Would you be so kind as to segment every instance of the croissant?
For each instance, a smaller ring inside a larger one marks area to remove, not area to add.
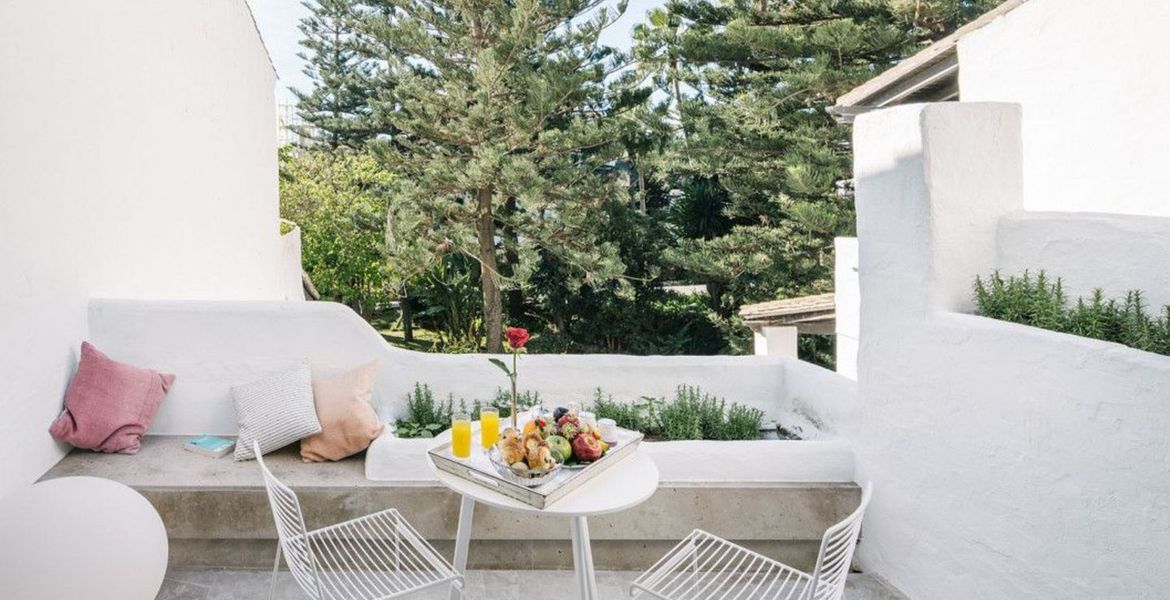
[[[500,441],[498,445],[501,458],[504,462],[510,465],[525,460],[527,455],[525,447],[515,431],[509,430],[504,432],[504,438]]]
[[[544,470],[552,468],[554,465],[551,454],[551,450],[546,442],[542,442],[543,445],[530,450],[527,456],[527,461],[530,469],[535,470]]]
[[[530,453],[535,449],[541,447],[542,444],[546,444],[543,439],[543,438],[539,432],[534,430],[524,435],[523,440],[523,446],[526,452]]]

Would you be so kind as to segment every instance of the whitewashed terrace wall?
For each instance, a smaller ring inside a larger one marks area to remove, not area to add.
[[[1030,265],[1065,243],[1078,249],[1062,264],[1070,277],[1096,275],[1074,269],[1084,226],[1099,234],[1116,230],[1116,221],[1085,217],[1062,223],[1064,217],[1020,215],[1024,195],[1020,109],[1014,105],[957,103],[903,107],[862,115],[855,125],[861,304],[860,413],[855,420],[860,479],[873,479],[876,491],[858,556],[864,568],[881,575],[912,598],[1156,598],[1170,587],[1170,572],[1163,568],[1170,540],[1170,480],[1165,475],[1170,446],[1170,359],[1116,345],[967,315],[971,278],[1000,266]],[[1115,272],[1142,277],[1151,270],[1152,236],[1136,255],[1125,245],[1099,248]],[[1162,221],[1146,221],[1151,236],[1162,230]]]
[[[236,434],[236,420],[229,388],[261,378],[270,372],[305,361],[320,373],[350,368],[375,359],[381,366],[373,397],[380,415],[387,420],[405,416],[405,398],[416,382],[428,384],[441,400],[449,394],[468,400],[492,398],[497,388],[507,388],[507,377],[483,355],[451,355],[422,353],[391,347],[358,315],[343,305],[324,302],[170,302],[95,300],[90,304],[90,339],[114,358],[176,374],[177,378],[150,432],[162,434]],[[855,385],[830,371],[795,359],[763,356],[686,356],[544,355],[534,354],[521,357],[520,389],[539,391],[549,404],[591,400],[597,387],[625,402],[645,396],[671,396],[678,384],[698,385],[707,392],[762,409],[773,418],[795,413],[804,416],[832,434],[854,404]]]
[[[244,0],[189,1],[113,0],[98,2],[0,2],[0,382],[0,451],[6,458],[0,472],[0,497],[16,486],[32,482],[66,451],[51,440],[46,429],[60,411],[63,394],[87,330],[87,302],[93,297],[215,299],[283,299],[291,287],[281,280],[273,96],[275,77]]]
[[[279,278],[285,288],[283,296],[287,299],[305,299],[303,277],[304,271],[302,261],[302,243],[301,230],[299,226],[280,236],[280,269]]]
[[[838,373],[853,380],[857,380],[857,362],[859,341],[860,315],[860,291],[858,269],[858,241],[856,237],[837,237],[834,244],[835,356],[835,366]]]
[[[1141,289],[1154,312],[1170,302],[1170,218],[1109,214],[1042,212],[1018,212],[1007,215],[999,221],[996,266],[1006,274],[1016,274],[1029,270],[1045,269],[1049,274],[1062,277],[1066,292],[1073,296],[1089,296],[1096,287],[1101,287],[1107,296],[1122,297],[1130,289]]]
[[[1163,0],[1129,0],[1107,3],[1084,0],[1031,0],[991,23],[959,40],[961,98],[965,101],[1017,102],[1023,106],[1022,126],[1026,172],[1024,190],[1027,210],[1085,211],[1170,216],[1170,202],[1166,202],[1164,172],[1170,156],[1164,112],[1170,100],[1170,52],[1165,51],[1165,35],[1170,26],[1170,3]]]

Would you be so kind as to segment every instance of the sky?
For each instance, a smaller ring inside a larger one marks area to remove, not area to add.
[[[307,15],[308,11],[299,0],[248,0],[268,51],[280,79],[276,92],[277,102],[281,104],[295,103],[295,96],[289,91],[289,87],[306,90],[311,86],[302,72],[304,62],[298,57],[300,33],[297,27],[300,19]],[[649,9],[664,5],[666,0],[630,0],[627,10],[621,19],[603,33],[602,40],[604,44],[628,51],[632,43],[632,30]],[[616,5],[616,0],[607,0],[610,5]]]

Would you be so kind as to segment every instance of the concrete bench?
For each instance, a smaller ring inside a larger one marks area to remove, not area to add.
[[[267,567],[275,550],[275,532],[257,465],[203,457],[182,450],[183,439],[196,434],[234,435],[237,427],[230,389],[295,362],[308,362],[316,370],[346,369],[376,359],[381,364],[372,403],[387,423],[404,414],[404,398],[415,382],[429,383],[438,398],[484,398],[505,380],[483,355],[436,355],[391,348],[373,328],[346,307],[326,302],[213,302],[92,300],[89,309],[90,339],[113,358],[178,375],[138,456],[72,452],[43,477],[89,475],[118,480],[142,492],[157,507],[169,531],[173,566]],[[695,527],[701,527],[798,566],[811,567],[822,531],[855,508],[861,494],[853,482],[853,456],[847,444],[832,440],[791,442],[689,442],[646,445],[662,472],[659,493],[636,509],[590,521],[596,565],[602,569],[642,569]],[[855,401],[855,384],[828,371],[796,360],[773,357],[663,357],[534,355],[524,357],[523,385],[552,403],[589,402],[599,384],[620,399],[669,395],[679,383],[699,385],[707,392],[763,410],[768,418],[814,414],[818,430],[830,438]],[[433,479],[424,461],[425,443],[390,461],[369,461],[364,455],[335,464],[303,464],[292,448],[273,453],[268,461],[274,473],[299,493],[310,529],[395,506],[441,549],[449,552],[455,533],[459,499]],[[567,568],[570,564],[567,524],[553,519],[536,519],[482,507],[476,515],[470,564],[477,568]],[[388,444],[384,437],[369,452]]]
[[[852,455],[847,445],[839,442],[768,442],[646,443],[663,476],[658,493],[634,510],[590,520],[598,569],[644,569],[696,526],[741,542],[765,554],[804,568],[811,567],[822,532],[857,506],[861,492],[852,480]],[[171,566],[253,568],[270,567],[275,547],[275,531],[257,464],[205,457],[182,450],[183,436],[146,436],[140,453],[132,456],[73,451],[45,475],[45,479],[77,475],[104,477],[130,485],[145,495],[161,513],[171,539]],[[293,446],[266,457],[274,474],[298,492],[310,529],[390,507],[397,508],[449,557],[457,520],[459,499],[416,465],[402,464],[403,477],[390,482],[367,479],[365,454],[336,463],[302,463]],[[572,565],[567,526],[562,520],[534,518],[481,506],[477,508],[470,562],[472,568],[505,569],[567,569]],[[761,470],[751,466],[762,463],[770,466]]]

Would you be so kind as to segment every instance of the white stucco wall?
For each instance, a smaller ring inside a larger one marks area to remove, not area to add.
[[[858,242],[856,237],[837,237],[834,242],[834,256],[835,342],[835,366],[838,373],[853,380],[857,379],[857,358],[859,342],[860,314],[860,294],[858,266]]]
[[[0,0],[0,339],[0,453],[7,457],[0,471],[0,496],[13,486],[32,481],[63,454],[46,432],[57,413],[82,340],[87,337],[87,303],[94,296],[137,298],[284,298],[290,286],[281,281],[273,98],[274,75],[244,0],[169,2],[114,0],[102,2],[27,2]]]
[[[1073,252],[1063,263],[1073,269],[1078,253],[1090,252],[1074,228],[1041,226],[1013,209],[1024,184],[1006,157],[1018,156],[1022,144],[1018,112],[1012,106],[964,103],[898,108],[862,115],[855,124],[857,198],[861,286],[860,409],[856,422],[860,480],[871,479],[876,489],[858,555],[864,569],[882,576],[912,598],[1157,598],[1170,586],[1170,574],[1161,568],[1170,538],[1170,481],[1165,475],[1170,419],[1170,359],[1106,343],[953,312],[962,282],[1008,261],[1035,264],[1018,253]],[[1119,274],[1152,269],[1149,238],[1139,255],[1126,255],[1126,245],[1115,247],[1107,257]]]
[[[1027,268],[1033,272],[1042,269],[1055,276],[1060,276],[1071,301],[1077,296],[1088,296],[1098,286],[1110,297],[1123,297],[1128,290],[1141,289],[1152,313],[1161,313],[1161,307],[1170,303],[1170,270],[1166,267],[1170,253],[1170,218],[1092,213],[1016,212],[1006,215],[998,224],[997,265],[1004,274],[1020,274]]]
[[[190,302],[95,300],[90,307],[91,336],[95,343],[120,361],[151,362],[158,368],[178,375],[151,431],[162,434],[235,434],[237,427],[230,387],[258,379],[288,365],[306,360],[318,373],[350,368],[377,359],[381,366],[372,401],[386,421],[404,416],[405,398],[416,382],[428,384],[439,398],[489,399],[509,381],[484,355],[454,355],[419,353],[389,346],[375,330],[345,305],[323,302]],[[796,413],[829,435],[837,431],[855,405],[855,384],[823,368],[791,358],[768,356],[684,356],[546,355],[533,354],[521,357],[520,389],[539,391],[549,406],[570,401],[590,402],[597,387],[625,402],[645,396],[670,397],[678,384],[699,385],[706,392],[762,409],[773,419]]]
[[[1162,0],[1134,0],[1105,4],[1088,0],[1031,0],[981,29],[964,37],[959,44],[961,94],[964,101],[1015,101],[1023,106],[1026,208],[1030,210],[1088,211],[1170,216],[1170,202],[1162,178],[1151,176],[1151,166],[1170,164],[1170,145],[1165,143],[1167,129],[1161,116],[1170,100],[1170,52],[1165,52],[1165,32],[1170,26],[1170,4]]]

